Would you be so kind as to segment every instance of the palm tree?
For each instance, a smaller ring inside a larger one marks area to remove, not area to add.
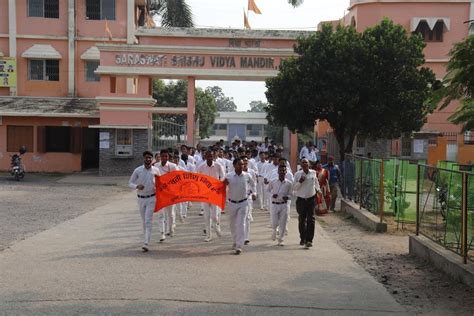
[[[474,40],[474,35],[471,35],[463,41],[456,44],[450,53],[451,58],[447,66],[447,73],[443,81],[443,87],[435,94],[435,98],[441,105],[441,109],[445,108],[452,100],[460,100],[460,105],[452,116],[447,119],[456,124],[464,124],[464,130],[469,130],[474,129]]]
[[[304,1],[305,0],[287,0],[289,4],[290,4],[294,7],[300,6]]]
[[[161,25],[164,27],[193,27],[194,25],[192,12],[190,6],[186,2],[186,0],[148,0],[147,3],[147,8],[151,15],[161,15]]]

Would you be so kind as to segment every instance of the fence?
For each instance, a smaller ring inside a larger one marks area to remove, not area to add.
[[[174,148],[177,144],[181,143],[186,142],[186,125],[171,121],[173,120],[159,119],[155,114],[152,122],[153,126],[152,143],[152,149],[155,151],[165,148]],[[172,118],[176,119],[177,115]]]
[[[426,165],[424,161],[413,161],[398,159],[371,159],[351,155],[347,155],[342,167],[343,175],[341,190],[344,197],[358,203],[361,207],[379,216],[381,222],[386,215],[393,215],[394,220],[398,223],[409,223],[416,224],[416,233],[420,233],[447,248],[463,256],[465,262],[469,260],[474,260],[474,173],[461,171],[462,167],[458,164],[441,160],[436,167]]]
[[[469,260],[474,260],[474,174],[465,172],[423,165],[419,165],[417,173],[419,180],[417,183],[418,198],[417,209],[417,219],[416,234],[421,234],[462,256],[465,264]]]

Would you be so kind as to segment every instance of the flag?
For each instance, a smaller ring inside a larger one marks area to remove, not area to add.
[[[247,16],[246,11],[245,13],[245,8],[244,10],[244,28],[249,29],[251,29]]]
[[[108,24],[108,20],[106,18],[105,21],[105,30],[108,35],[110,41],[111,39],[112,41],[113,37],[111,31]]]
[[[208,203],[216,205],[223,209],[225,208],[226,194],[226,187],[224,183],[212,177],[203,174],[180,171],[173,171],[161,176],[155,176],[156,197],[155,210],[153,211],[157,212],[167,206],[183,202],[191,201]]]
[[[257,6],[254,0],[248,0],[248,11],[254,11],[255,14],[262,14],[262,13]]]

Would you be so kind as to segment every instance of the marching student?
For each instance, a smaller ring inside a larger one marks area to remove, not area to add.
[[[234,171],[228,174],[223,181],[228,187],[227,197],[229,202],[227,206],[230,219],[230,225],[233,241],[233,249],[235,250],[235,254],[240,255],[244,244],[245,236],[245,225],[248,209],[248,199],[247,195],[250,189],[256,186],[252,178],[248,173],[243,171],[243,162],[241,158],[237,158],[233,160]],[[256,195],[252,195],[252,199],[256,199]]]
[[[264,209],[267,208],[266,194],[264,183],[264,169],[266,165],[267,162],[266,157],[266,153],[264,152],[260,152],[259,156],[260,160],[256,163],[257,165],[257,197],[259,204],[260,209]]]
[[[165,233],[172,237],[175,232],[175,206],[171,205],[163,208],[159,211],[158,216],[158,220],[159,222],[161,235],[160,242],[163,242],[165,239]],[[160,162],[155,165],[159,170],[161,175],[164,175],[170,172],[177,170],[177,165],[169,161],[170,155],[168,149],[162,149],[160,152]]]
[[[129,180],[129,186],[137,191],[137,201],[144,231],[144,242],[142,248],[143,252],[148,252],[151,238],[153,217],[156,200],[155,175],[160,175],[160,170],[152,165],[153,155],[150,151],[143,152],[144,164],[134,170]]]
[[[288,217],[288,206],[291,194],[293,182],[286,178],[287,170],[286,166],[283,164],[278,167],[278,178],[271,181],[269,185],[269,192],[271,196],[271,202],[270,211],[272,214],[272,240],[276,241],[277,227],[279,232],[278,241],[278,246],[283,246]]]
[[[254,182],[255,187],[250,188],[250,190],[248,193],[248,213],[246,219],[245,234],[245,238],[244,245],[248,245],[250,242],[250,224],[253,220],[252,212],[253,210],[253,200],[252,196],[256,196],[256,189],[257,179],[256,174],[254,170],[249,168],[248,160],[245,156],[243,159],[244,164],[243,167],[243,171],[248,173],[252,178]]]
[[[201,203],[201,207],[203,208],[205,227],[206,236],[205,241],[208,242],[212,240],[212,227],[213,225],[217,236],[220,237],[221,233],[219,218],[220,209],[216,205],[208,203]],[[197,167],[196,172],[209,176],[221,181],[224,180],[225,176],[223,166],[213,160],[213,153],[210,151],[206,151],[205,162],[201,164]]]

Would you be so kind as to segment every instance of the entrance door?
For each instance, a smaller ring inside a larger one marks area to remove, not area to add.
[[[99,168],[99,129],[83,128],[83,133],[82,166],[82,170],[86,169]]]

